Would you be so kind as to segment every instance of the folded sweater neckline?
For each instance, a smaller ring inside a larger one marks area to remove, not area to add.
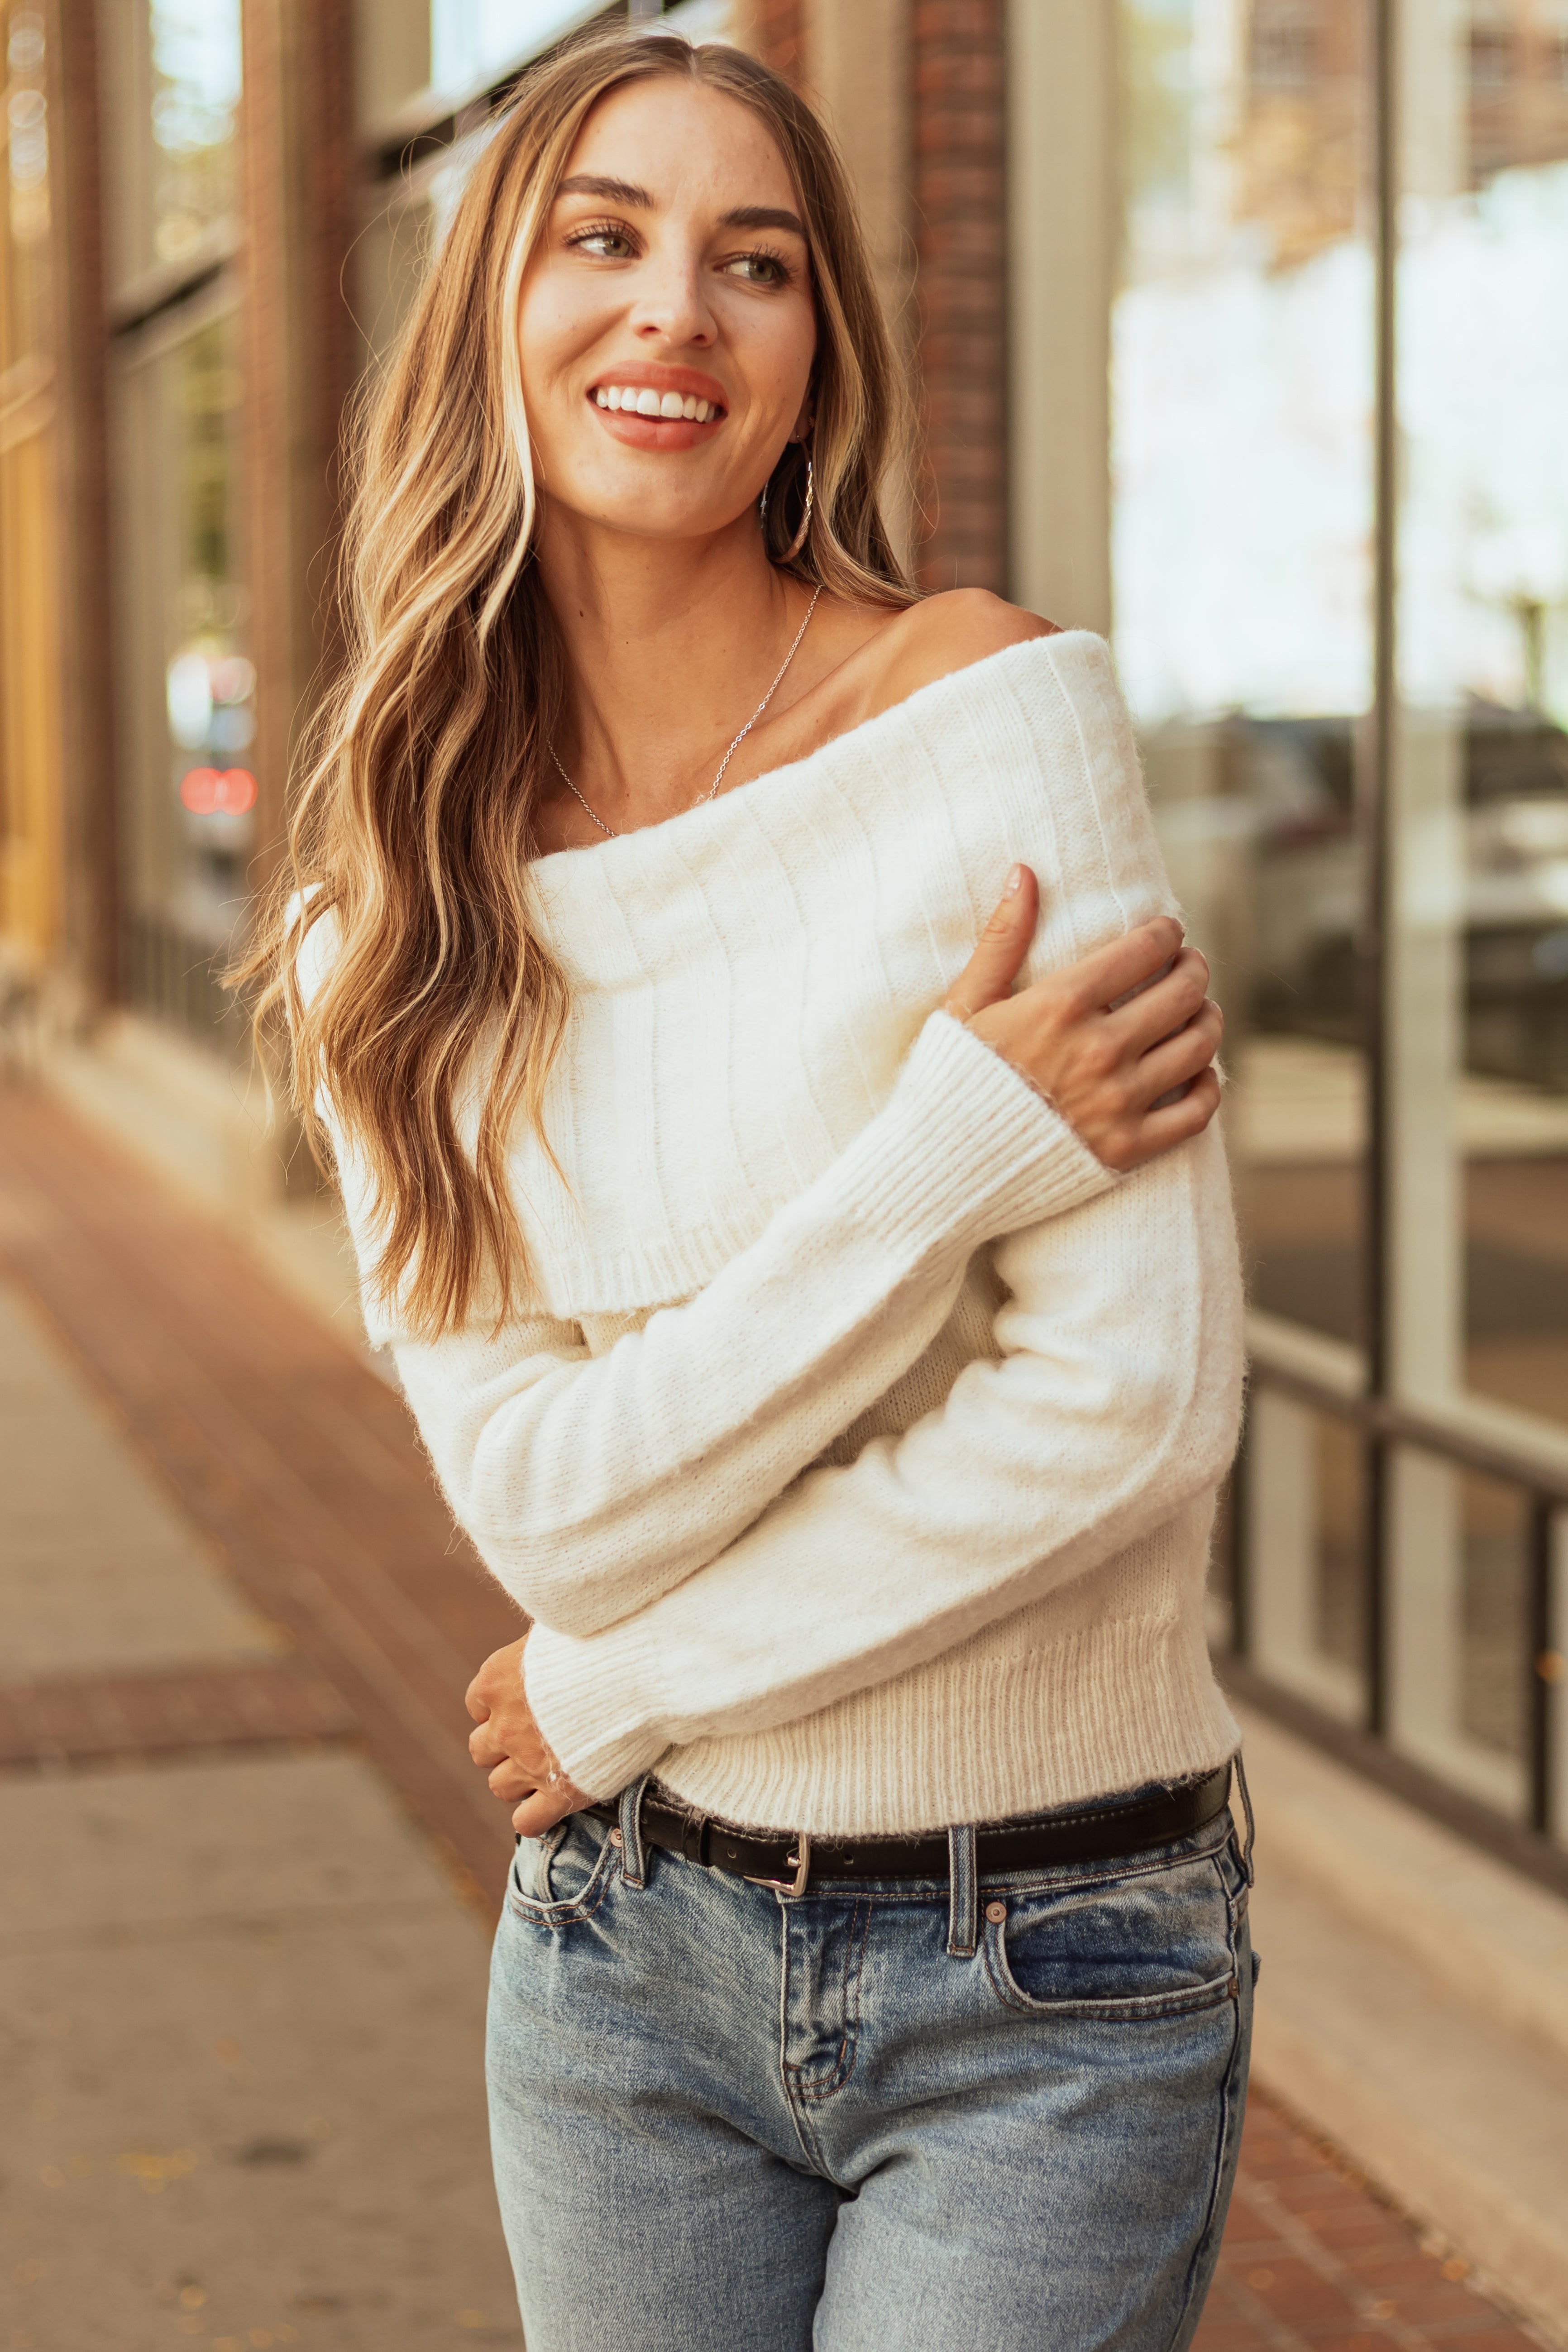
[[[1026,640],[942,675],[887,709],[848,729],[796,759],[763,772],[711,800],[701,799],[688,809],[650,825],[535,858],[530,868],[537,883],[552,899],[570,891],[567,874],[590,867],[631,869],[641,849],[651,856],[648,845],[679,836],[683,849],[693,835],[715,828],[738,809],[753,805],[798,781],[802,772],[875,750],[881,735],[893,733],[915,714],[938,720],[948,708],[984,689],[1009,667],[1026,668],[1042,656],[1054,667],[1058,651],[1094,649],[1109,659],[1105,640],[1086,629],[1058,629],[1043,637]]]
[[[544,942],[563,964],[574,986],[616,984],[648,972],[648,953],[700,952],[721,932],[745,934],[762,900],[791,896],[824,851],[831,863],[846,852],[842,820],[852,812],[880,835],[889,815],[913,815],[921,770],[943,799],[976,755],[999,750],[992,729],[1029,730],[1016,698],[1051,681],[1068,705],[1114,682],[1109,646],[1092,632],[1073,629],[1018,644],[951,672],[808,753],[664,821],[581,848],[554,852],[532,862],[535,920]],[[795,851],[784,872],[780,849],[786,841]]]

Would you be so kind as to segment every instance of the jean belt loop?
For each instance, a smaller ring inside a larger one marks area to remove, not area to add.
[[[1242,1752],[1238,1748],[1233,1761],[1246,1822],[1246,1840],[1239,1857],[1245,1878],[1249,1888],[1255,1882],[1254,1853],[1255,1842],[1255,1819]]]
[[[975,1830],[972,1824],[950,1826],[948,1832],[950,1873],[950,1920],[948,1953],[954,1958],[971,1958],[976,1950],[978,1926],[978,1896]]]
[[[623,1791],[619,1801],[619,1828],[623,1882],[630,1889],[642,1890],[646,1882],[645,1854],[641,1829],[641,1805],[651,1776],[645,1774]]]

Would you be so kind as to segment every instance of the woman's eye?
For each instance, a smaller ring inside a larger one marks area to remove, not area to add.
[[[724,265],[726,273],[739,276],[746,282],[761,285],[776,285],[787,282],[788,274],[783,262],[777,256],[763,253],[755,253],[742,256]]]
[[[603,257],[618,259],[630,257],[633,251],[631,239],[623,229],[605,227],[589,230],[570,240],[577,249]]]

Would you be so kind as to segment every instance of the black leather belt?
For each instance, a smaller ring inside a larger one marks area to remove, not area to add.
[[[911,1879],[945,1880],[949,1874],[949,1842],[945,1831],[911,1838],[816,1838],[803,1834],[746,1831],[685,1810],[649,1787],[639,1808],[642,1839],[692,1862],[802,1895],[812,1880]],[[975,1862],[980,1877],[1074,1863],[1114,1860],[1195,1833],[1220,1814],[1228,1801],[1231,1769],[1228,1762],[1205,1777],[1123,1802],[978,1827]],[[619,1806],[608,1801],[584,1809],[598,1820],[618,1822]]]

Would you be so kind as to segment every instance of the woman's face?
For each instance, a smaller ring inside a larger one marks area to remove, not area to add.
[[[798,199],[782,153],[762,121],[733,98],[670,76],[612,91],[587,118],[524,282],[521,318],[523,390],[546,519],[566,514],[647,538],[687,538],[717,532],[750,509],[788,440],[805,431],[816,326]]]

